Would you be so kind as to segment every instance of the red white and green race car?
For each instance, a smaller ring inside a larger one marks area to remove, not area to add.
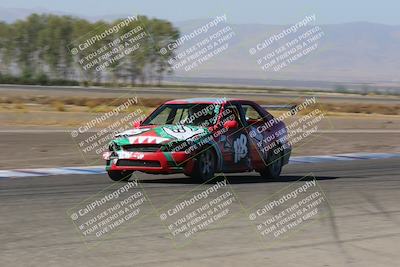
[[[134,128],[115,135],[109,146],[109,150],[102,155],[106,161],[106,170],[112,180],[128,180],[134,171],[140,171],[155,174],[161,174],[182,173],[202,181],[213,179],[215,173],[225,173],[257,171],[264,177],[278,178],[283,166],[288,163],[291,151],[287,138],[287,131],[284,123],[276,119],[261,106],[251,101],[237,99],[215,98],[194,98],[169,101],[160,106],[144,120],[134,124]]]

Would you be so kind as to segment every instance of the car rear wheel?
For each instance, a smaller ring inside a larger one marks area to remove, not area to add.
[[[128,181],[131,177],[133,173],[133,171],[108,171],[108,176],[109,176],[111,180],[116,181]]]
[[[195,166],[191,175],[191,177],[195,179],[200,181],[205,182],[213,178],[215,173],[216,165],[216,160],[215,155],[211,148],[208,148],[199,155],[196,159],[196,161]]]
[[[282,153],[275,154],[271,149],[268,154],[267,163],[266,161],[267,166],[262,170],[260,171],[260,175],[264,178],[270,178],[275,179],[279,178],[281,173],[283,164]]]

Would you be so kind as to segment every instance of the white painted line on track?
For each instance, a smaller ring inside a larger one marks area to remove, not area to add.
[[[82,174],[86,175],[95,174],[102,174],[106,173],[104,166],[87,166],[83,167],[64,167],[42,168],[20,169],[4,170],[0,170],[0,178],[11,178],[34,177],[46,176],[59,175],[77,175]],[[400,153],[364,153],[352,153],[340,154],[328,155],[306,156],[298,156],[290,158],[289,164],[298,164],[319,163],[339,161],[365,160],[370,159],[379,159],[400,158]]]

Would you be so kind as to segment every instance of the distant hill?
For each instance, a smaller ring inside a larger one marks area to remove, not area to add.
[[[386,81],[398,83],[400,79],[399,71],[400,67],[400,26],[392,26],[363,22],[331,25],[319,25],[325,34],[319,43],[318,49],[295,62],[286,68],[278,72],[263,72],[254,60],[249,54],[248,49],[273,34],[281,31],[288,26],[251,24],[241,25],[234,24],[230,25],[237,35],[231,40],[229,49],[193,71],[177,71],[176,76],[195,77],[210,77],[248,79],[268,79],[336,81],[351,82]],[[208,21],[196,21],[179,22],[177,26],[184,32],[189,32]]]
[[[400,87],[400,70],[400,26],[394,26],[365,22],[325,25],[319,25],[326,34],[319,43],[317,50],[295,62],[286,68],[278,72],[263,72],[255,61],[255,58],[249,55],[248,49],[273,34],[281,31],[290,25],[238,24],[228,24],[237,35],[229,42],[229,49],[220,54],[194,70],[188,72],[180,70],[176,71],[173,77],[167,79],[171,81],[192,81],[196,83],[203,82],[229,83],[229,80],[243,81],[247,84],[262,85],[264,80],[268,80],[268,84],[275,84],[274,80],[306,81],[311,83],[299,83],[298,86],[310,86],[313,81],[323,81],[346,84],[357,83],[367,83],[380,84],[386,87]],[[18,19],[22,19],[33,13],[50,13],[44,8],[31,9],[11,8],[0,8],[0,17],[3,21],[12,22]],[[182,34],[190,32],[210,21],[203,19],[173,23],[180,29]],[[105,16],[75,15],[92,21],[103,19],[110,20],[127,16],[115,14],[110,14]],[[51,13],[62,15],[74,15],[52,10]],[[188,46],[183,46],[180,51]]]

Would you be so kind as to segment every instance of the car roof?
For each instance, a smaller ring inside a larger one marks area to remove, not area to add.
[[[214,98],[195,98],[179,99],[167,101],[165,104],[180,104],[195,103],[214,104],[223,104],[227,102],[228,101],[234,101],[232,100],[238,101],[239,99],[230,98],[222,97],[216,97]]]

